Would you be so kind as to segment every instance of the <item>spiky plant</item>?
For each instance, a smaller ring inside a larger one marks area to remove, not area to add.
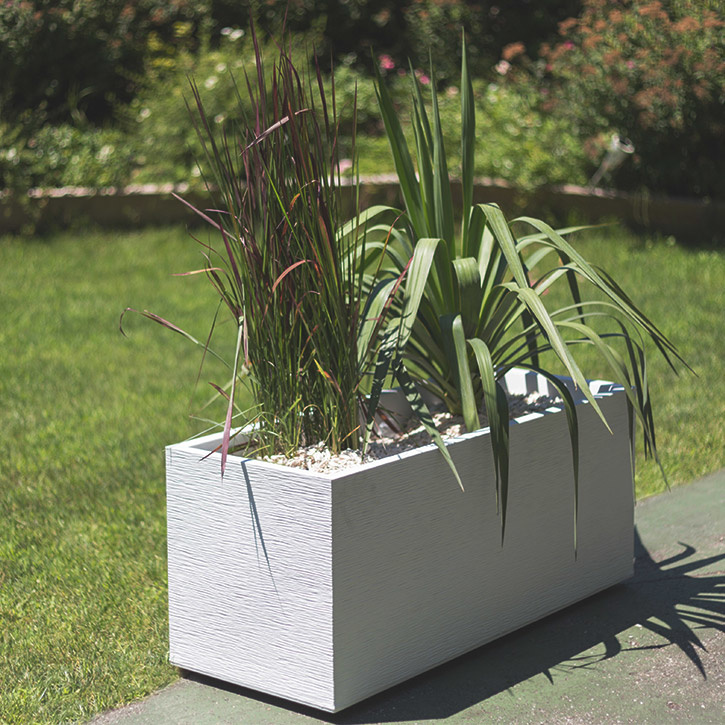
[[[577,351],[584,346],[596,348],[612,379],[622,385],[643,431],[645,452],[657,457],[655,429],[650,400],[644,342],[648,337],[669,363],[681,359],[674,346],[606,272],[588,263],[566,238],[575,229],[555,230],[542,220],[523,216],[510,222],[495,204],[473,204],[475,129],[474,102],[464,47],[460,86],[462,126],[462,209],[455,214],[433,73],[431,68],[430,115],[426,109],[420,86],[412,72],[414,154],[410,151],[389,93],[378,74],[376,90],[405,205],[403,210],[379,207],[367,214],[368,244],[367,261],[406,276],[399,314],[388,328],[380,365],[399,381],[419,417],[456,471],[418,391],[425,390],[441,399],[452,413],[461,413],[469,432],[481,427],[480,413],[485,410],[491,434],[503,536],[505,525],[509,460],[507,399],[500,379],[514,366],[534,371],[548,379],[561,395],[571,435],[576,505],[578,480],[578,443],[577,408],[567,386],[553,373],[550,352],[607,425],[578,362]],[[552,309],[542,295],[554,284],[568,284],[572,304]],[[375,402],[379,391],[374,385],[372,396]]]

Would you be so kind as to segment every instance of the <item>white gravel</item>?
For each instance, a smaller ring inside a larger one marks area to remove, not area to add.
[[[384,435],[374,435],[371,439],[366,453],[363,457],[360,451],[347,450],[334,455],[323,442],[301,448],[291,457],[280,454],[262,457],[266,461],[320,473],[326,473],[352,469],[359,465],[401,453],[431,443],[431,438],[422,426],[413,420],[407,429],[396,433],[386,426]],[[540,411],[562,402],[560,398],[535,393],[527,397],[521,395],[509,397],[509,415],[510,419],[532,412]],[[438,412],[433,415],[434,423],[444,440],[452,439],[466,432],[462,417],[452,415],[446,412]],[[487,425],[485,413],[480,416],[482,426]]]

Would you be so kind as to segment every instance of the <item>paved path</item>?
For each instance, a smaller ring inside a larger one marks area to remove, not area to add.
[[[328,715],[208,679],[189,676],[143,701],[95,718],[92,725],[286,725],[326,723],[345,725],[410,723],[601,724],[725,723],[725,469],[692,484],[641,502],[636,509],[637,535],[635,577],[628,581],[338,714]]]

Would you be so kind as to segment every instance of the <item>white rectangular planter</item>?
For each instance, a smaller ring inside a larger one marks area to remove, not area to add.
[[[510,427],[511,460],[506,535],[503,547],[495,500],[495,480],[487,429],[460,437],[448,446],[466,487],[461,491],[438,450],[432,445],[331,476],[231,456],[222,481],[219,453],[201,459],[220,442],[216,435],[167,447],[168,563],[171,662],[180,667],[328,711],[335,712],[631,576],[633,560],[633,501],[628,412],[623,389],[599,381],[592,386],[615,435],[610,434],[588,404],[579,404],[580,472],[577,558],[574,553],[574,492],[570,442],[564,411],[557,409],[518,418]],[[547,391],[545,378],[514,370],[505,378],[510,392]]]

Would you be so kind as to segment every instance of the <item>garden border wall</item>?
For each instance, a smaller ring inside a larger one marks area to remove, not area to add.
[[[652,196],[568,185],[547,187],[531,192],[524,191],[499,180],[478,179],[474,191],[474,201],[496,202],[510,216],[524,212],[553,219],[558,223],[590,223],[616,220],[638,231],[646,230],[702,242],[715,240],[722,241],[725,236],[725,202],[718,201]],[[31,189],[23,200],[0,191],[0,233],[16,233],[31,230],[43,231],[92,225],[124,228],[199,221],[192,212],[171,195],[176,192],[195,205],[206,206],[206,198],[203,192],[192,190],[186,185],[154,185],[148,184],[122,188],[93,189],[78,187],[55,189]],[[400,204],[398,185],[394,176],[378,176],[361,179],[361,202],[363,206],[381,203]],[[459,203],[461,191],[460,183],[453,182],[454,204]]]

